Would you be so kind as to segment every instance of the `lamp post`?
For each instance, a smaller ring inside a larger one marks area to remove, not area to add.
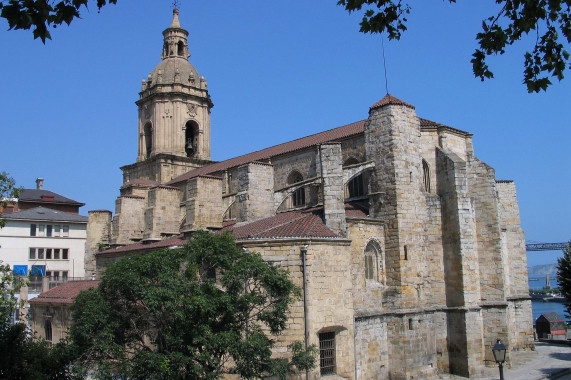
[[[492,347],[492,351],[494,356],[494,358],[499,367],[500,379],[500,380],[504,380],[503,371],[503,364],[505,361],[506,353],[507,349],[505,345],[502,343],[500,339],[497,339],[497,340],[496,344]]]

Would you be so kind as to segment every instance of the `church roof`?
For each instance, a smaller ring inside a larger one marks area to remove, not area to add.
[[[237,157],[192,170],[168,182],[167,185],[179,183],[198,176],[210,174],[230,168],[240,166],[252,162],[266,160],[274,156],[292,152],[309,147],[338,140],[363,133],[365,120],[364,120],[301,138]]]
[[[220,232],[232,231],[235,240],[258,239],[300,238],[335,238],[339,236],[333,232],[323,223],[322,214],[323,208],[315,208],[311,209],[285,212],[249,223],[237,225],[233,224],[226,225]]]

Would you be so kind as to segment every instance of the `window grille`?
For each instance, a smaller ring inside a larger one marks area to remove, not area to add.
[[[334,374],[336,365],[335,360],[336,353],[335,352],[335,332],[319,333],[320,364],[321,375]]]

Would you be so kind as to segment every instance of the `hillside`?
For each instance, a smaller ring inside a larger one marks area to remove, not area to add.
[[[552,264],[540,265],[532,266],[528,267],[528,275],[533,276],[539,276],[552,275],[557,273],[557,265],[558,264],[554,263]]]

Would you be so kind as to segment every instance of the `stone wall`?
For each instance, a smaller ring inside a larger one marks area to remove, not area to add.
[[[268,164],[256,163],[251,163],[240,167],[237,173],[238,181],[238,191],[235,197],[236,205],[236,218],[237,222],[251,222],[263,218],[271,216],[275,213],[274,204],[274,183],[273,166]]]
[[[303,288],[303,274],[301,249],[304,245],[308,245],[306,257],[307,281],[309,344],[319,345],[318,333],[329,331],[335,331],[336,355],[336,374],[348,379],[354,379],[354,342],[353,297],[350,268],[349,241],[342,239],[335,240],[325,239],[321,241],[299,240],[237,242],[251,251],[260,252],[263,258],[288,270],[290,277],[298,287]],[[275,338],[277,342],[274,353],[276,357],[287,357],[287,346],[297,340],[303,342],[305,325],[303,303],[303,298],[292,304],[287,331]],[[312,380],[320,377],[319,366],[309,374]]]
[[[115,213],[112,224],[112,232],[111,245],[126,245],[142,239],[144,228],[144,219],[143,217],[146,206],[146,197],[127,195],[118,197],[116,201]]]
[[[147,207],[144,214],[145,228],[143,236],[143,240],[159,240],[179,233],[181,225],[180,212],[180,191],[177,187],[158,186],[151,189],[148,194]]]
[[[200,176],[188,180],[186,186],[186,219],[183,227],[185,231],[214,228],[221,228],[224,210],[222,204],[222,179],[218,177]]]
[[[324,144],[319,147],[319,165],[321,172],[323,197],[324,217],[325,225],[340,236],[346,236],[346,224],[344,200],[345,189],[344,188],[342,163],[341,144]]]
[[[100,247],[106,247],[110,244],[111,238],[111,225],[112,215],[111,211],[105,210],[91,210],[88,217],[85,259],[85,279],[90,279],[96,272],[96,264],[95,253],[99,251]]]
[[[316,164],[317,152],[313,149],[286,155],[274,159],[272,163],[274,166],[274,189],[279,190],[288,186],[288,177],[294,170],[299,172],[303,177],[304,180],[316,177],[318,174]]]

